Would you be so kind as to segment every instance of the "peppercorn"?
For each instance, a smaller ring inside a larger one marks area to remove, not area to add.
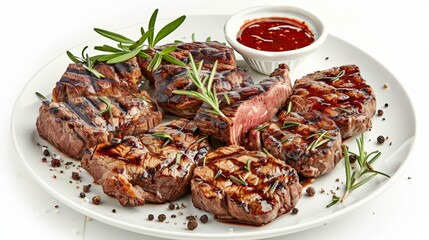
[[[78,172],[72,172],[72,179],[78,181],[80,180],[80,176]]]
[[[315,195],[315,191],[314,187],[311,186],[307,188],[306,191],[307,196],[310,196],[311,197]]]
[[[158,220],[161,222],[162,222],[166,219],[166,215],[165,214],[161,214],[158,216]]]
[[[148,220],[151,221],[154,219],[154,215],[153,214],[149,214],[148,216]]]
[[[175,209],[175,205],[172,203],[171,202],[168,206],[169,211],[170,210],[174,210]]]
[[[384,107],[388,107],[390,105],[387,103],[385,103]]]
[[[99,205],[101,201],[101,197],[99,196],[94,196],[92,199],[92,203],[95,205]]]
[[[297,214],[299,211],[299,209],[295,208],[292,209],[292,214]]]
[[[89,185],[83,185],[83,192],[87,193],[90,192],[91,184],[87,184]]]
[[[49,156],[50,154],[50,153],[48,149],[44,149],[43,152],[44,157],[45,156]]]
[[[196,220],[195,217],[196,216],[190,215],[185,218],[188,220]]]
[[[209,219],[207,215],[205,214],[204,214],[200,217],[200,221],[203,223],[207,223]]]
[[[385,142],[385,140],[384,136],[381,135],[377,137],[377,142],[381,144]]]
[[[79,198],[85,198],[86,196],[87,195],[83,192],[81,192],[79,196],[81,197]]]
[[[60,160],[59,160],[55,158],[54,157],[51,161],[51,166],[54,167],[60,167],[61,165],[61,164]]]
[[[379,116],[382,116],[384,113],[385,112],[381,109],[380,108],[377,112],[378,117]]]
[[[197,228],[198,227],[198,223],[194,220],[189,220],[187,224],[187,228],[190,230],[193,230]]]
[[[112,213],[116,213],[116,209],[112,209]]]
[[[356,163],[356,155],[352,154],[350,154],[349,157],[349,162],[353,164],[355,161]]]

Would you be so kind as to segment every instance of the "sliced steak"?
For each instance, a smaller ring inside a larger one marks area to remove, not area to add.
[[[215,151],[210,153],[206,156],[205,165],[201,164],[195,168],[193,178],[191,182],[192,196],[192,200],[195,207],[213,213],[217,219],[225,221],[236,221],[247,224],[260,225],[267,223],[290,211],[295,207],[301,196],[301,192],[302,188],[299,182],[298,174],[294,169],[283,162],[271,156],[259,151],[248,151],[239,146],[233,145],[219,148]]]
[[[266,150],[275,157],[284,161],[293,168],[297,170],[297,172],[305,177],[318,177],[331,171],[336,165],[342,157],[342,151],[341,147],[342,141],[339,128],[336,125],[334,121],[324,116],[313,113],[300,113],[283,111],[279,116],[279,120],[266,123],[254,128],[250,130],[244,141],[246,149],[253,150]]]
[[[301,112],[306,112],[310,111],[322,114],[334,120],[340,129],[342,138],[347,138],[367,130],[372,126],[371,118],[375,114],[376,106],[376,98],[373,90],[361,76],[359,67],[355,65],[344,65],[346,66],[335,67],[330,69],[309,74],[295,81],[293,92],[290,100],[292,103],[292,111]]]
[[[173,90],[197,90],[197,88],[187,74],[187,69],[183,67],[172,65],[164,65],[157,70],[154,75],[155,84],[155,94],[158,105],[164,109],[165,111],[176,115],[180,117],[190,118],[194,118],[196,113],[203,103],[201,100],[184,95],[174,94]],[[228,91],[248,85],[253,84],[253,82],[249,75],[241,69],[237,69],[227,70],[216,73],[213,83],[218,93]],[[209,70],[203,70],[202,73],[206,76],[210,75]]]
[[[157,109],[155,104],[151,102],[150,97],[146,92],[143,91],[135,95],[116,98],[112,97],[76,97],[64,102],[56,102],[44,101],[39,110],[39,115],[36,122],[36,125],[39,135],[44,138],[68,156],[79,159],[82,155],[84,150],[95,146],[96,144],[106,142],[110,139],[115,136],[138,135],[159,124],[162,119],[162,114]]]
[[[56,85],[52,92],[53,102],[63,102],[75,97],[90,96],[111,96],[118,97],[127,95],[138,92],[138,85],[141,79],[141,72],[135,57],[129,60],[124,62],[111,65],[101,62],[96,63],[93,68],[103,74],[106,78],[98,78],[85,69],[82,64],[69,64],[68,68]]]
[[[191,53],[196,63],[203,61],[203,69],[211,70],[215,61],[218,61],[217,71],[231,70],[236,68],[236,61],[234,51],[231,47],[226,46],[219,42],[215,41],[211,41],[207,42],[199,42],[181,43],[176,45],[177,49],[169,54],[187,64],[190,62],[189,57],[189,53]],[[150,81],[153,81],[154,77],[154,72],[147,69],[149,64],[152,59],[138,58],[138,62],[140,67],[141,67],[143,76]],[[155,48],[160,51],[164,49],[173,45],[172,43],[161,46]],[[166,61],[162,61],[162,65],[173,65]]]
[[[272,119],[291,94],[292,89],[289,77],[289,68],[282,63],[270,76],[269,78],[262,81],[258,84],[253,85],[220,94],[217,95],[221,101],[220,106],[221,111],[232,121],[230,122],[220,116],[206,111],[211,110],[210,106],[204,103],[195,116],[196,123],[203,133],[223,141],[228,145],[233,144],[241,145],[242,141],[243,135],[252,128],[268,121]],[[230,103],[226,100],[224,95],[227,95]]]
[[[101,184],[105,193],[117,197],[121,205],[142,205],[146,202],[152,202],[161,203],[175,200],[188,192],[193,171],[197,163],[203,159],[210,149],[206,136],[200,134],[198,129],[193,122],[185,119],[179,119],[158,126],[138,137],[129,136],[122,139],[114,139],[109,143],[99,145],[91,151],[87,151],[82,160],[82,166],[93,176],[95,181]]]

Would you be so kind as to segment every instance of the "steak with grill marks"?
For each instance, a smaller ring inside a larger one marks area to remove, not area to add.
[[[195,62],[203,61],[203,65],[202,69],[211,70],[215,61],[218,61],[217,71],[231,70],[236,68],[236,61],[234,51],[231,47],[226,46],[219,42],[215,41],[211,41],[207,42],[200,42],[180,43],[175,46],[177,46],[176,50],[168,54],[178,59],[186,64],[189,64],[189,53],[191,53]],[[138,62],[140,67],[142,71],[143,76],[150,81],[154,81],[154,72],[148,69],[148,66],[152,58],[147,59],[143,58],[138,58]],[[174,44],[167,44],[155,48],[160,51],[166,48],[171,46]],[[163,60],[161,65],[172,65],[172,64],[164,60]]]
[[[128,205],[133,206],[142,205],[146,202],[162,203],[175,200],[190,190],[189,185],[195,165],[203,159],[210,149],[206,136],[200,134],[198,129],[193,122],[185,119],[178,119],[158,126],[137,137],[129,136],[122,139],[114,139],[109,143],[99,145],[86,153],[82,159],[82,166],[93,176],[95,181],[101,184],[105,193],[116,197],[123,206]]]
[[[318,71],[307,75],[300,79],[296,80],[293,89],[293,93],[290,99],[292,103],[292,111],[301,112],[315,112],[326,116],[334,120],[340,129],[342,138],[347,138],[368,130],[372,125],[371,119],[376,110],[376,98],[373,90],[361,76],[359,67],[355,65],[347,65],[336,67],[322,71]]]
[[[129,96],[115,98],[113,97],[78,97],[70,99],[64,102],[56,102],[44,101],[39,110],[39,115],[36,121],[37,130],[40,136],[47,140],[54,146],[70,157],[76,158],[80,158],[86,148],[96,147],[96,144],[106,142],[113,137],[131,135],[138,135],[159,124],[162,119],[162,114],[157,109],[155,104],[151,101],[148,93],[143,92]]]
[[[299,181],[298,174],[294,169],[283,162],[271,156],[259,151],[247,151],[242,147],[234,145],[219,148],[213,152],[209,153],[206,157],[205,165],[201,164],[195,168],[193,177],[191,183],[192,195],[192,199],[194,206],[205,211],[212,212],[217,219],[225,221],[237,221],[243,223],[255,225],[261,225],[269,222],[292,210],[300,199],[302,187]]]
[[[304,177],[318,177],[331,171],[336,165],[342,157],[342,151],[341,147],[342,141],[339,128],[336,125],[334,121],[324,116],[313,113],[300,113],[283,111],[279,115],[279,120],[266,123],[254,128],[250,130],[245,140],[245,147],[250,150],[266,150],[275,157],[284,161]]]
[[[54,102],[63,102],[74,97],[91,96],[106,96],[117,97],[129,95],[138,92],[138,85],[141,79],[141,72],[135,57],[127,61],[111,65],[101,62],[96,63],[93,68],[105,76],[105,78],[98,78],[85,69],[84,64],[69,64],[68,68],[56,85],[52,92],[52,97]]]
[[[291,94],[292,89],[289,77],[289,68],[284,64],[280,64],[278,68],[271,74],[269,78],[262,81],[258,84],[248,86],[231,91],[218,94],[218,98],[221,100],[220,109],[231,121],[231,124],[225,119],[218,115],[206,111],[211,110],[210,106],[204,103],[195,116],[195,122],[202,132],[223,141],[228,145],[233,144],[242,145],[243,135],[252,128],[268,121],[272,119]],[[226,94],[230,104],[225,98]]]
[[[203,103],[201,100],[184,95],[174,94],[173,90],[197,90],[197,88],[188,77],[186,68],[180,66],[170,65],[163,65],[154,73],[155,89],[155,95],[158,105],[164,109],[165,111],[176,115],[180,117],[190,118],[194,118],[196,113]],[[213,85],[218,93],[227,91],[253,84],[253,82],[249,75],[241,69],[236,68],[236,69],[222,71],[216,73],[213,81]],[[202,70],[202,74],[206,76],[210,75],[210,71],[206,70]]]

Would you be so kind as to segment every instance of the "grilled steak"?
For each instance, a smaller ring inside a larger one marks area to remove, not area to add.
[[[156,105],[150,101],[150,97],[145,91],[129,96],[116,98],[98,97],[93,96],[89,97],[78,97],[70,99],[64,102],[56,102],[44,101],[39,110],[39,115],[37,119],[36,124],[39,135],[47,140],[54,146],[70,157],[79,158],[82,156],[84,149],[93,147],[99,143],[106,142],[110,139],[115,136],[138,135],[159,124],[162,120],[162,116],[161,112],[157,111]]]
[[[138,92],[138,85],[141,79],[141,72],[135,57],[130,60],[112,65],[101,62],[96,63],[93,68],[103,74],[106,77],[99,79],[86,70],[82,64],[69,64],[68,68],[56,85],[52,93],[54,103],[55,102],[63,102],[75,97],[90,96],[113,96],[118,97],[127,95]]]
[[[250,150],[266,150],[275,157],[282,160],[295,169],[300,174],[306,177],[317,177],[331,171],[336,165],[342,157],[342,152],[341,147],[342,141],[339,128],[336,125],[334,121],[324,116],[313,113],[299,113],[282,111],[279,115],[279,120],[266,123],[250,130],[245,140],[245,147]]]
[[[191,53],[196,63],[202,61],[204,62],[202,69],[211,70],[215,61],[218,60],[217,71],[231,70],[236,68],[236,61],[234,51],[231,47],[226,46],[216,41],[211,41],[207,42],[194,42],[177,44],[176,50],[170,53],[170,55],[180,60],[186,64],[190,63],[188,54]],[[148,70],[148,65],[152,59],[138,58],[138,62],[140,67],[141,67],[143,76],[150,81],[153,81],[154,77],[154,72]],[[172,46],[172,44],[169,44],[161,46],[155,48],[160,51],[168,47]],[[172,65],[168,62],[163,60],[162,65]]]
[[[259,151],[248,151],[239,146],[231,145],[232,146],[222,147],[213,152],[209,153],[206,157],[205,165],[200,165],[195,168],[193,178],[191,182],[192,195],[192,199],[194,206],[200,209],[214,213],[215,217],[220,220],[229,221],[236,221],[247,224],[260,225],[267,223],[290,211],[294,208],[301,196],[301,187],[297,173],[295,170],[283,162],[271,156]]]
[[[155,87],[155,94],[158,105],[168,112],[176,115],[180,117],[193,118],[203,103],[201,100],[183,95],[175,94],[172,92],[175,90],[196,90],[197,88],[192,82],[187,75],[187,69],[183,67],[172,65],[164,65],[154,73]],[[239,87],[243,87],[250,84],[253,84],[253,82],[247,73],[240,69],[235,69],[231,70],[227,70],[217,73],[213,81],[214,86],[218,93],[232,90]],[[203,71],[203,75],[211,75],[208,70]]]
[[[82,159],[82,166],[91,173],[95,181],[101,184],[105,193],[117,197],[121,205],[142,205],[146,202],[152,202],[161,203],[174,200],[180,197],[189,190],[189,185],[196,163],[203,159],[210,149],[205,136],[199,134],[199,130],[193,122],[185,119],[179,119],[158,126],[138,137],[128,136],[121,140],[115,139],[110,143],[98,145],[95,149],[86,153]]]
[[[218,96],[221,101],[220,106],[221,111],[232,121],[230,122],[220,116],[206,111],[212,109],[205,102],[195,116],[195,122],[202,132],[223,141],[227,144],[233,144],[242,145],[242,135],[252,128],[268,121],[272,119],[280,108],[291,94],[291,85],[289,77],[289,68],[282,63],[270,76],[269,78],[262,81],[258,84],[253,85],[220,94]],[[226,102],[224,94],[228,96],[230,104]]]
[[[375,114],[376,106],[376,100],[374,92],[370,86],[366,84],[365,80],[361,77],[359,67],[355,65],[346,65],[339,67],[335,67],[327,70],[315,72],[295,81],[292,95],[290,99],[292,103],[292,111],[303,112],[312,111],[326,116],[334,120],[340,129],[342,138],[347,138],[355,135],[372,127],[371,117]]]

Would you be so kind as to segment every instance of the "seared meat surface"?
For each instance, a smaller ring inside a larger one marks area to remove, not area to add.
[[[111,65],[101,62],[96,63],[93,68],[103,74],[106,78],[98,78],[85,69],[82,64],[69,64],[68,68],[56,85],[52,93],[54,103],[55,102],[63,102],[75,97],[92,96],[106,96],[117,97],[129,95],[138,92],[138,85],[141,79],[141,72],[135,57],[124,62]]]
[[[246,149],[253,150],[266,150],[275,157],[282,160],[295,169],[300,174],[306,177],[318,177],[331,171],[336,165],[342,157],[342,151],[341,147],[342,141],[339,128],[336,125],[334,121],[324,116],[313,113],[300,113],[283,111],[279,116],[279,120],[266,123],[254,128],[250,130],[244,141]],[[321,143],[313,146],[311,145],[316,143]]]
[[[189,53],[191,53],[195,62],[204,61],[203,69],[207,70],[211,70],[215,61],[218,61],[217,71],[231,70],[236,68],[236,61],[234,51],[231,47],[226,46],[219,42],[215,41],[211,41],[207,42],[200,42],[180,43],[176,45],[177,49],[169,54],[187,64],[190,62],[189,57]],[[152,59],[138,58],[138,62],[140,67],[141,67],[143,76],[150,81],[153,81],[154,77],[154,72],[148,69],[148,65]],[[159,51],[173,45],[171,44],[167,44],[162,46],[156,47]],[[168,62],[163,60],[162,65],[172,65]]]
[[[143,91],[132,96],[118,97],[119,98],[110,97],[78,97],[70,99],[64,102],[56,102],[44,101],[39,110],[39,115],[36,121],[36,125],[39,135],[47,140],[54,146],[67,155],[74,158],[80,158],[86,148],[94,147],[96,144],[106,142],[113,137],[131,135],[138,135],[159,124],[162,119],[162,115],[151,101],[149,94]]]
[[[248,151],[239,146],[231,145],[232,146],[222,147],[210,153],[206,156],[205,165],[201,164],[195,168],[193,178],[191,182],[192,194],[192,199],[194,206],[205,211],[212,212],[217,219],[225,221],[237,221],[243,223],[255,225],[261,225],[267,223],[292,210],[296,205],[301,196],[301,187],[297,173],[295,170],[283,162],[271,156],[259,151]]]
[[[104,192],[117,198],[122,206],[128,205],[133,206],[142,205],[146,202],[152,202],[161,203],[175,200],[189,191],[189,185],[195,165],[203,159],[210,149],[206,136],[200,134],[198,129],[193,122],[185,119],[179,119],[158,126],[137,137],[129,136],[122,139],[114,139],[109,143],[101,144],[86,153],[82,159],[82,166],[91,173],[95,181],[101,184]]]
[[[192,81],[187,75],[187,69],[183,67],[172,65],[163,65],[155,72],[154,77],[155,95],[158,105],[168,112],[180,117],[193,118],[203,103],[201,100],[184,95],[174,94],[173,90],[196,90],[197,88],[192,82]],[[218,93],[228,91],[248,85],[253,83],[253,82],[249,75],[241,69],[234,69],[217,72],[213,81],[213,85]],[[210,75],[210,71],[204,70],[201,72],[206,76]]]
[[[289,68],[282,63],[269,77],[258,84],[248,86],[217,95],[221,101],[220,106],[221,111],[233,122],[228,124],[228,121],[218,115],[206,111],[212,109],[205,102],[195,116],[196,123],[203,133],[214,137],[228,144],[233,144],[242,145],[243,135],[252,128],[268,121],[272,119],[291,94],[292,89],[289,77]],[[230,105],[225,99],[225,94],[230,99]]]
[[[376,106],[376,98],[373,90],[361,76],[359,67],[355,65],[344,65],[346,66],[337,67],[309,74],[300,79],[296,80],[293,89],[293,93],[290,99],[292,103],[292,111],[301,112],[315,112],[326,116],[334,120],[340,129],[342,138],[347,138],[367,130],[372,127],[371,117],[375,114]]]

